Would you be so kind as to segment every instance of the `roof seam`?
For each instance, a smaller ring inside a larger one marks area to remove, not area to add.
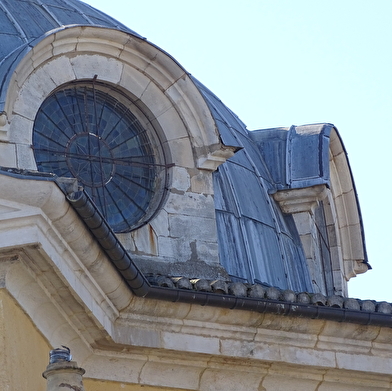
[[[5,5],[1,3],[0,2],[0,6],[3,10],[8,18],[12,23],[16,29],[19,33],[21,38],[26,42],[24,43],[28,43],[29,41],[25,33],[21,28]]]
[[[94,24],[92,20],[76,5],[74,4],[73,6],[75,10],[79,12],[79,14],[83,16],[88,22],[89,23],[93,25]]]
[[[56,17],[53,12],[51,12],[49,8],[41,2],[40,6],[49,14],[47,15],[50,15],[55,21],[57,23],[60,25],[62,24]]]

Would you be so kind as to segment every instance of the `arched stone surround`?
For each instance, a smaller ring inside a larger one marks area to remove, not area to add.
[[[91,80],[96,76],[97,81],[124,92],[143,113],[146,119],[145,126],[152,126],[158,134],[167,156],[167,162],[173,166],[168,170],[169,180],[167,195],[161,209],[148,224],[130,234],[119,235],[124,244],[138,259],[142,269],[157,261],[159,265],[176,264],[174,271],[189,275],[191,268],[187,261],[219,268],[209,271],[211,277],[223,272],[219,267],[211,172],[233,154],[233,149],[221,144],[213,118],[203,98],[189,76],[177,62],[164,52],[147,41],[123,32],[106,28],[71,26],[56,31],[40,40],[19,63],[12,76],[7,94],[3,124],[0,135],[0,166],[13,167],[36,170],[32,147],[32,132],[35,116],[42,102],[57,88],[73,81]],[[164,265],[162,271],[171,273]]]

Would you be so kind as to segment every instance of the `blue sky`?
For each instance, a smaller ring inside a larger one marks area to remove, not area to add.
[[[364,222],[368,256],[372,270],[351,280],[349,284],[350,296],[369,299],[392,301],[392,292],[389,282],[392,271],[392,258],[389,246],[392,242],[392,207],[389,203],[392,191],[388,173],[392,151],[392,74],[391,70],[392,26],[392,0],[367,1],[363,0],[244,0],[240,2],[231,0],[200,0],[196,2],[149,0],[140,1],[126,0],[85,0],[91,5],[114,17],[170,54],[191,73],[210,89],[252,129],[326,122],[332,123],[338,128],[348,153],[358,193]]]

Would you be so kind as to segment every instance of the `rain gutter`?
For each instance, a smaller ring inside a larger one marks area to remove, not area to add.
[[[0,167],[1,174],[21,179],[33,179],[39,181],[53,181],[59,186],[68,201],[82,220],[134,294],[138,297],[142,297],[150,299],[218,307],[222,308],[244,310],[303,318],[327,320],[383,327],[392,327],[392,314],[356,310],[311,304],[296,303],[285,301],[260,298],[251,298],[192,290],[165,288],[151,285],[132,260],[129,254],[124,248],[113,231],[86,192],[78,189],[75,179],[59,178],[52,174],[20,169]]]
[[[69,202],[83,221],[135,295],[139,297],[160,300],[226,308],[253,311],[261,313],[272,313],[282,315],[305,318],[318,319],[385,327],[392,327],[392,316],[388,314],[331,307],[257,298],[240,297],[231,295],[189,290],[158,287],[151,285],[132,260],[129,254],[124,248],[109,225],[86,192],[82,191],[67,193],[60,182],[59,187],[64,191]]]

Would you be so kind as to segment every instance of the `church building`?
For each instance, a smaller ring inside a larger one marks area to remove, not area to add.
[[[128,27],[79,0],[0,0],[0,390],[7,390],[146,391],[329,391],[392,390],[392,304],[348,297],[348,280],[369,270],[360,207],[345,147],[336,126],[326,123],[251,131],[218,97],[179,64],[173,57]]]

